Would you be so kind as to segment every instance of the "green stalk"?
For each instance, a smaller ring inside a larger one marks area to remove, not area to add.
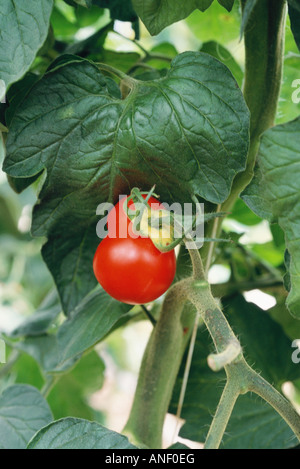
[[[245,52],[246,56],[245,77],[243,90],[245,99],[251,114],[250,139],[250,148],[245,172],[238,175],[235,179],[230,197],[222,206],[221,211],[227,211],[231,209],[236,199],[252,180],[261,135],[267,130],[274,125],[277,109],[282,79],[284,44],[285,32],[286,4],[285,0],[259,0],[254,9],[245,31]],[[246,0],[242,0],[242,10],[244,11]]]
[[[266,387],[262,379],[249,367],[244,359],[240,345],[224,315],[216,303],[206,282],[203,264],[198,252],[190,250],[195,276],[176,285],[168,292],[161,317],[154,328],[143,359],[133,406],[125,431],[132,441],[142,447],[161,448],[163,423],[168,409],[173,389],[189,334],[185,334],[183,323],[183,316],[184,305],[188,299],[200,313],[213,339],[217,354],[211,355],[209,361],[213,368],[219,369],[224,365],[227,375],[228,381],[211,427],[206,444],[206,448],[218,448],[221,442],[238,395],[251,391],[260,395],[280,413],[299,437],[300,418],[296,416],[287,402],[270,385]],[[241,192],[245,189],[252,180],[261,134],[274,124],[281,83],[286,8],[284,0],[259,0],[253,12],[245,32],[246,68],[244,91],[245,98],[251,113],[251,125],[250,146],[246,170],[235,178],[230,198],[219,208],[223,212],[230,211]],[[202,259],[213,258],[208,242],[202,250]],[[207,232],[209,237],[213,227],[218,237],[222,225],[213,221]],[[191,315],[188,319],[188,330],[192,329],[196,315]],[[247,0],[241,0],[243,10]]]
[[[234,381],[228,381],[225,387],[221,398],[215,415],[207,437],[204,449],[208,450],[211,449],[218,449],[220,446],[230,418],[236,402],[239,396],[240,392],[239,388]]]
[[[259,0],[254,9],[245,30],[245,54],[246,60],[243,93],[251,114],[250,135],[250,144],[246,168],[244,172],[238,174],[234,180],[230,197],[218,208],[223,212],[230,212],[239,196],[252,180],[261,136],[264,132],[274,125],[280,92],[282,79],[286,10],[286,0]],[[211,237],[212,230],[217,226],[216,237],[220,236],[222,220],[218,219],[207,226],[207,237]],[[202,249],[202,258],[211,260],[215,242],[211,250],[210,243],[206,243]],[[246,0],[241,0],[242,11],[244,11]]]
[[[161,315],[154,328],[146,349],[142,362],[135,396],[129,419],[125,427],[124,432],[130,439],[134,443],[140,447],[146,447],[157,449],[162,448],[162,433],[165,417],[168,410],[173,390],[189,334],[186,328],[190,329],[194,321],[194,315],[190,316],[185,324],[182,323],[184,308],[186,301],[186,282],[182,281],[170,289],[164,303]]]

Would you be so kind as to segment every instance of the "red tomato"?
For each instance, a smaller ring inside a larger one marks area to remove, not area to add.
[[[145,238],[139,237],[133,240],[131,237],[123,238],[110,238],[107,236],[100,244],[96,252],[94,260],[94,269],[95,275],[98,281],[107,293],[121,302],[133,305],[147,303],[153,301],[162,295],[169,288],[173,281],[176,269],[176,260],[174,250],[167,253],[161,253],[154,245],[150,238]]]
[[[107,223],[109,232],[107,237],[116,238],[114,237],[126,238],[129,231],[131,237],[134,238],[139,237],[133,233],[132,228],[132,224],[130,220],[125,212],[123,207],[125,200],[125,195],[114,207],[108,214]],[[154,211],[165,207],[155,198],[150,196],[148,203]],[[132,209],[136,208],[134,204],[128,195],[127,200],[128,208]],[[143,198],[146,199],[147,195],[143,194]]]

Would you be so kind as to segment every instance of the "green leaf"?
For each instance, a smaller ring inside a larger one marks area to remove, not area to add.
[[[232,10],[234,3],[235,0],[218,0],[219,4],[225,8],[230,12]]]
[[[28,445],[28,449],[34,449],[38,450],[45,449],[93,449],[138,449],[130,444],[127,438],[115,432],[111,431],[96,423],[85,420],[71,418],[67,418],[52,423],[38,432]]]
[[[42,334],[46,332],[53,323],[61,311],[61,305],[56,291],[53,291],[47,296],[41,305],[34,314],[25,319],[24,322],[10,333],[10,337],[14,337],[15,338],[25,336],[34,336]]]
[[[283,81],[281,89],[277,116],[276,123],[278,124],[285,123],[292,120],[296,119],[300,114],[300,83],[299,79],[300,59],[300,55],[292,53],[288,53],[284,60],[283,77]]]
[[[76,356],[69,360],[62,363],[60,359],[58,339],[56,335],[52,334],[44,334],[39,336],[26,337],[23,341],[16,342],[11,345],[16,349],[26,353],[34,359],[39,365],[44,374],[49,372],[56,373],[64,373],[70,370],[81,357],[82,355]]]
[[[297,10],[300,11],[300,0],[288,0],[288,4],[290,5]]]
[[[187,450],[191,449],[187,446],[181,443],[177,443],[179,442],[175,443],[169,447],[168,448],[168,449],[173,450]]]
[[[261,399],[253,395],[245,395],[239,397],[237,404],[232,414],[230,422],[227,429],[227,434],[221,447],[223,449],[287,449],[294,448],[298,445],[298,440],[282,418],[273,410],[271,406]]]
[[[245,301],[241,295],[224,299],[224,309],[232,327],[240,339],[246,358],[250,363],[279,389],[284,381],[297,379],[300,373],[299,366],[292,363],[291,358],[291,341],[287,338],[278,324],[270,318],[268,313],[261,310],[256,306]],[[248,394],[239,398],[223,440],[222,448],[246,449],[281,449],[293,447],[297,444],[296,437],[280,416],[267,404],[255,395]],[[198,335],[182,416],[186,421],[180,435],[191,440],[204,442],[222,393],[226,378],[225,372],[216,373],[209,369],[206,359],[213,349],[211,338],[207,331],[200,328]],[[184,370],[185,360],[181,369],[172,400],[171,411],[176,412],[178,400]]]
[[[152,36],[153,35],[157,35],[166,27],[185,18],[191,14],[195,9],[199,9],[200,11],[204,11],[209,8],[213,1],[214,0],[187,0],[183,2],[179,0],[133,0],[133,6],[138,15],[141,19]]]
[[[94,291],[83,300],[73,312],[68,320],[61,325],[56,334],[46,334],[35,337],[28,337],[23,341],[14,343],[15,348],[23,351],[35,358],[45,372],[58,373],[64,372],[71,368],[78,360],[82,354],[91,348],[103,339],[115,325],[122,316],[126,315],[132,307],[119,302],[110,297],[105,291],[99,288]]]
[[[94,54],[89,58],[96,59],[101,62],[116,68],[124,72],[125,73],[129,71],[138,61],[141,58],[139,54],[135,52],[120,52],[109,50],[103,49],[99,54],[99,50],[96,56]]]
[[[213,56],[225,64],[229,68],[241,88],[243,82],[244,74],[240,66],[236,61],[230,52],[224,47],[220,44],[215,41],[208,41],[210,42],[205,42],[202,46],[200,50]]]
[[[300,335],[300,321],[292,317],[286,306],[286,297],[278,297],[277,300],[277,305],[268,311],[268,312],[273,319],[280,324],[283,329],[288,337],[293,341],[299,339]]]
[[[251,251],[256,253],[259,257],[260,258],[266,260],[269,264],[275,266],[273,267],[278,267],[284,264],[284,248],[278,249],[275,245],[273,241],[270,242],[262,244],[255,244],[251,247]]]
[[[5,114],[5,117],[7,126],[10,126],[12,120],[17,108],[21,106],[23,101],[34,85],[39,79],[39,76],[33,73],[29,72],[23,78],[23,79],[12,85],[7,95],[7,99],[9,103],[9,106]]]
[[[241,27],[241,36],[243,35],[247,27],[254,9],[258,1],[259,0],[247,0],[243,11]]]
[[[45,382],[45,380],[42,374],[37,362],[30,356],[28,354],[22,353],[14,365],[12,369],[11,373],[15,380],[15,383],[21,383],[21,384],[25,383],[34,387],[41,390]]]
[[[197,9],[184,21],[197,39],[198,38],[201,42],[216,41],[221,44],[232,50],[232,44],[235,44],[240,32],[240,15],[237,2],[235,8],[231,14],[229,14],[221,7],[219,3],[215,1],[205,13],[205,15]]]
[[[74,36],[78,30],[78,26],[75,18],[68,18],[63,14],[61,10],[54,6],[51,17],[51,26],[52,26],[55,38],[61,40],[68,40]]]
[[[262,221],[263,220],[250,210],[247,206],[241,199],[237,199],[237,200],[229,216],[239,222],[247,226],[253,226],[258,224],[262,222]]]
[[[92,267],[95,253],[100,240],[97,237],[94,224],[82,229],[78,226],[71,226],[67,224],[61,232],[60,226],[52,235],[48,237],[48,243],[43,246],[42,251],[43,258],[50,270],[54,278],[57,285],[64,311],[66,314],[70,314],[73,310],[88,293],[95,288],[97,284]],[[82,200],[83,205],[82,208],[84,211],[84,200]]]
[[[75,3],[84,7],[89,8],[92,6],[92,0],[74,0]]]
[[[291,29],[293,33],[295,41],[297,45],[299,50],[300,50],[300,6],[296,8],[290,4],[288,10],[291,23]]]
[[[249,134],[249,113],[240,90],[228,69],[216,59],[206,54],[191,52],[182,54],[174,59],[166,77],[158,80],[135,83],[135,89],[125,100],[121,100],[119,90],[114,82],[104,77],[92,63],[78,59],[64,66],[57,66],[36,84],[14,117],[7,140],[7,156],[3,169],[13,177],[31,177],[47,168],[47,178],[40,194],[40,202],[35,208],[32,228],[34,236],[48,236],[48,242],[43,251],[43,255],[55,279],[65,311],[69,312],[96,284],[92,271],[92,260],[98,241],[95,231],[96,209],[99,203],[116,201],[119,194],[127,193],[131,187],[138,186],[146,190],[156,184],[157,191],[165,201],[189,201],[194,194],[218,204],[228,198],[235,175],[245,168]]]
[[[0,79],[4,81],[7,89],[10,85],[18,80],[24,75],[31,65],[35,58],[36,54],[47,38],[51,13],[53,5],[53,0],[45,0],[41,3],[34,0],[5,0],[0,7],[0,20],[1,42],[0,56],[1,70]]]
[[[56,420],[70,416],[81,418],[92,419],[94,412],[88,404],[88,399],[91,394],[101,389],[104,381],[104,365],[97,353],[94,351],[81,359],[75,368],[61,378],[51,391],[47,399],[49,403],[55,419]]]
[[[137,20],[137,16],[134,10],[132,0],[93,0],[94,4],[99,6],[102,8],[109,8],[111,17],[113,19],[124,21],[134,22]]]
[[[291,342],[282,329],[275,321],[271,319],[268,313],[262,310],[257,306],[246,301],[243,296],[239,295],[233,298],[224,299],[223,302],[224,309],[234,331],[238,336],[244,349],[246,358],[262,374],[264,378],[280,390],[282,384],[286,381],[292,381],[300,377],[300,368],[291,361]]]
[[[299,162],[300,150],[300,117],[292,122],[272,128],[263,135],[258,158],[258,167],[255,177],[241,197],[255,213],[273,222],[277,222],[285,233],[286,245],[291,257],[289,270],[291,281],[291,290],[288,297],[287,304],[292,314],[300,319],[300,249],[299,245],[300,229],[300,214],[299,189],[300,167]]]
[[[37,389],[26,385],[15,385],[5,389],[0,398],[0,449],[25,449],[29,441],[37,431],[51,422],[52,418],[51,412],[47,403]]]
[[[121,303],[113,299],[103,289],[98,289],[89,295],[75,310],[71,317],[63,323],[58,332],[58,342],[60,354],[60,361],[64,362],[84,352],[92,347],[106,336],[121,317],[130,311],[132,306]]]

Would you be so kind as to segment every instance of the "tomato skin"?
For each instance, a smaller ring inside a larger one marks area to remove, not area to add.
[[[94,272],[98,281],[106,292],[115,299],[121,302],[133,305],[148,303],[156,299],[166,292],[172,283],[176,272],[176,259],[174,251],[166,253],[162,253],[157,249],[149,238],[145,238],[139,237],[133,240],[131,237],[123,238],[110,238],[107,236],[99,245],[94,258]]]
[[[126,214],[123,207],[126,197],[129,210],[130,209],[134,209],[135,207],[134,203],[130,200],[130,196],[124,196],[114,207],[109,213],[107,220],[108,232],[108,236],[112,238],[118,237],[126,239],[128,232],[132,238],[136,238],[139,236],[134,234],[132,228],[132,223]],[[164,207],[157,199],[152,196],[149,199],[148,203],[153,210],[163,209]],[[142,198],[146,199],[147,194],[142,194]]]

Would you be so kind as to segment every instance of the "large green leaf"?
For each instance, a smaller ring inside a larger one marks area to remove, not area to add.
[[[111,431],[96,423],[85,420],[71,418],[67,418],[52,423],[38,432],[28,445],[28,449],[37,449],[35,450],[49,449],[53,450],[58,449],[71,449],[75,450],[82,449],[120,449],[138,449],[130,444],[127,438],[115,432]]]
[[[203,43],[200,50],[211,55],[215,57],[222,62],[229,68],[241,88],[243,82],[244,74],[240,66],[230,52],[224,47],[216,41],[209,41],[204,43]]]
[[[198,195],[209,201],[217,203],[224,201],[229,195],[233,179],[237,173],[245,168],[249,131],[249,113],[240,90],[228,69],[218,61],[206,54],[192,52],[182,54],[174,59],[170,70],[163,79],[136,83],[134,89],[125,100],[120,100],[120,93],[115,83],[104,77],[95,65],[77,58],[61,67],[57,64],[32,90],[12,120],[7,142],[7,157],[4,164],[5,171],[12,176],[22,178],[31,177],[47,168],[47,177],[40,195],[40,202],[34,210],[33,235],[49,237],[42,253],[56,281],[65,311],[72,311],[78,303],[96,284],[92,271],[92,260],[98,241],[95,231],[96,209],[99,203],[116,201],[119,193],[128,193],[131,187],[138,186],[146,190],[156,184],[157,191],[165,201],[190,202],[192,195]]]
[[[57,373],[64,372],[71,368],[81,355],[92,347],[106,336],[122,316],[124,316],[132,307],[119,302],[110,297],[105,291],[99,288],[86,297],[73,312],[70,318],[61,325],[56,334],[46,334],[34,337],[27,337],[24,341],[16,342],[14,346],[32,356],[41,366],[44,372],[50,372]]]
[[[287,338],[278,324],[269,317],[268,313],[261,310],[256,306],[246,302],[242,296],[231,297],[224,301],[224,308],[235,333],[239,336],[246,357],[251,364],[278,388],[284,381],[297,379],[300,373],[299,366],[292,363],[291,358],[291,341]],[[288,448],[297,445],[296,437],[279,415],[267,404],[255,395],[241,396],[238,400],[224,438],[222,447],[238,449],[263,449]],[[207,357],[212,351],[211,339],[207,331],[200,329],[198,335],[182,416],[186,421],[181,433],[182,437],[204,442],[225,383],[225,372],[215,373],[210,370],[207,364]],[[175,413],[184,369],[183,365],[177,382],[170,410]]]
[[[67,361],[92,347],[106,336],[121,317],[130,311],[132,306],[121,303],[113,299],[104,290],[100,289],[94,292],[90,295],[81,303],[68,320],[64,322],[58,332],[58,342],[61,362]]]
[[[291,342],[281,327],[272,319],[268,313],[262,310],[257,306],[246,301],[243,296],[239,295],[223,300],[224,309],[230,323],[241,342],[244,349],[245,355],[249,362],[254,365],[255,369],[259,370],[264,378],[280,390],[282,384],[286,381],[292,381],[300,377],[300,368],[291,361]]]
[[[198,10],[196,10],[184,21],[192,32],[201,42],[216,41],[224,46],[229,47],[232,53],[237,52],[236,41],[240,33],[240,15],[238,2],[236,2],[236,6],[231,14],[226,13],[219,3],[215,1],[208,10],[204,14]]]
[[[111,18],[123,21],[127,21],[134,22],[137,20],[137,16],[135,12],[132,4],[132,0],[93,0],[94,4],[99,6],[102,8],[108,8],[110,11]]]
[[[281,325],[287,336],[293,341],[299,339],[300,335],[300,321],[294,318],[290,313],[286,306],[286,300],[285,296],[279,296],[277,299],[277,304],[273,308],[268,311],[272,318]]]
[[[6,0],[1,2],[0,9],[0,28],[1,34],[0,65],[0,79],[4,81],[7,88],[13,83],[20,79],[30,67],[38,51],[43,44],[47,37],[48,33],[50,17],[53,5],[53,0],[44,0],[40,3],[35,0]]]
[[[61,305],[56,291],[52,291],[45,299],[41,305],[34,314],[28,317],[15,329],[9,334],[11,337],[34,336],[42,334],[48,331],[48,330],[57,317],[61,311]]]
[[[185,18],[196,9],[204,11],[212,4],[213,0],[187,0],[183,2],[180,0],[132,0],[134,8],[137,13],[151,34],[156,35],[162,31],[166,27]]]
[[[300,318],[300,247],[299,243],[300,233],[300,212],[299,189],[300,167],[299,161],[300,153],[300,117],[292,122],[272,128],[263,135],[258,158],[258,166],[255,177],[242,196],[247,205],[257,214],[279,224],[285,234],[287,248],[291,257],[289,269],[291,284],[291,290],[288,297],[287,304],[291,312],[295,317]]]
[[[288,0],[289,5],[290,5],[297,10],[300,11],[300,0]]]
[[[283,81],[281,89],[277,116],[276,123],[281,124],[296,119],[300,114],[300,83],[299,79],[300,61],[300,55],[293,53],[288,53],[285,57],[284,62],[283,77]]]
[[[233,7],[234,3],[235,0],[218,0],[219,4],[225,8],[229,11],[231,11]]]
[[[37,389],[27,385],[15,385],[7,388],[0,397],[0,449],[25,449],[29,441],[39,429],[49,424],[52,420],[51,412],[47,403]]]
[[[104,365],[97,353],[93,351],[81,359],[74,369],[59,379],[58,383],[53,388],[47,399],[50,405],[55,420],[71,416],[79,418],[93,419],[95,413],[88,403],[88,399],[91,394],[101,389],[104,381]]]
[[[291,28],[297,45],[300,51],[300,5],[299,1],[296,5],[296,1],[292,2],[294,3],[290,2],[289,7],[289,15],[291,23]]]
[[[69,360],[62,363],[60,359],[58,339],[56,335],[52,334],[44,334],[33,337],[27,337],[23,340],[12,344],[14,348],[23,352],[32,357],[39,365],[41,370],[44,374],[49,372],[58,373],[65,373],[70,370],[81,357],[81,355],[76,356]]]

